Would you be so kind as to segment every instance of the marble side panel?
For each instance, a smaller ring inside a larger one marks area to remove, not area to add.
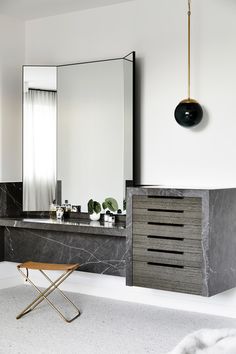
[[[10,182],[8,183],[0,183],[0,217],[16,217],[21,215],[22,211],[22,182]]]
[[[0,261],[4,261],[4,228],[2,227],[0,227]]]
[[[52,231],[6,227],[5,230],[5,261],[22,262],[28,260],[43,262],[58,263],[78,263],[81,265],[80,270],[102,274],[107,274],[121,276],[125,276],[126,242],[126,237],[113,237],[106,235],[98,235],[78,233]]]
[[[226,189],[224,190],[220,190],[210,191],[210,224],[209,247],[209,272],[208,276],[209,280],[209,287],[210,295],[213,295],[223,291],[227,290],[236,286],[236,189]]]

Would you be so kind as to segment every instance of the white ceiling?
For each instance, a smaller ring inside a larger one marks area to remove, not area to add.
[[[0,0],[0,14],[18,18],[25,21],[43,17],[46,17],[66,13],[99,7],[106,6],[129,1],[135,1],[133,0]]]

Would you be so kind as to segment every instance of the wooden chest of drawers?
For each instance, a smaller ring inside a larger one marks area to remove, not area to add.
[[[232,226],[236,224],[236,193],[234,189],[224,190],[181,190],[138,188],[130,188],[128,192],[128,222],[129,236],[128,240],[129,256],[127,260],[127,285],[146,287],[208,296],[227,289],[236,285],[236,261],[234,259],[235,269],[232,275],[227,274],[227,279],[223,279],[222,268],[217,259],[220,253],[225,253],[225,258],[231,254],[234,246],[236,260],[236,227],[232,232]],[[231,260],[223,259],[225,267],[224,273],[232,265],[232,255]],[[232,220],[232,210],[235,211],[235,220]],[[222,202],[227,203],[223,209]],[[232,222],[231,227],[227,224]],[[231,216],[226,214],[226,210]]]

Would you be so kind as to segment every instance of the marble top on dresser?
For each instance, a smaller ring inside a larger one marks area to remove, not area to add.
[[[54,220],[50,219],[36,218],[15,218],[0,218],[0,226],[30,229],[47,230],[64,232],[68,232],[88,234],[106,235],[120,237],[126,237],[126,229],[124,223],[118,223],[114,225],[102,222],[92,222],[88,220],[77,220],[70,219],[63,221]]]

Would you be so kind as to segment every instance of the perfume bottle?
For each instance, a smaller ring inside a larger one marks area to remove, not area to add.
[[[65,200],[65,202],[62,206],[62,207],[64,211],[64,217],[65,219],[70,217],[71,209],[72,209],[71,204],[68,203],[68,200]]]
[[[57,209],[56,200],[53,200],[53,203],[50,204],[49,209],[49,215],[50,219],[55,219],[57,218],[56,213]]]

